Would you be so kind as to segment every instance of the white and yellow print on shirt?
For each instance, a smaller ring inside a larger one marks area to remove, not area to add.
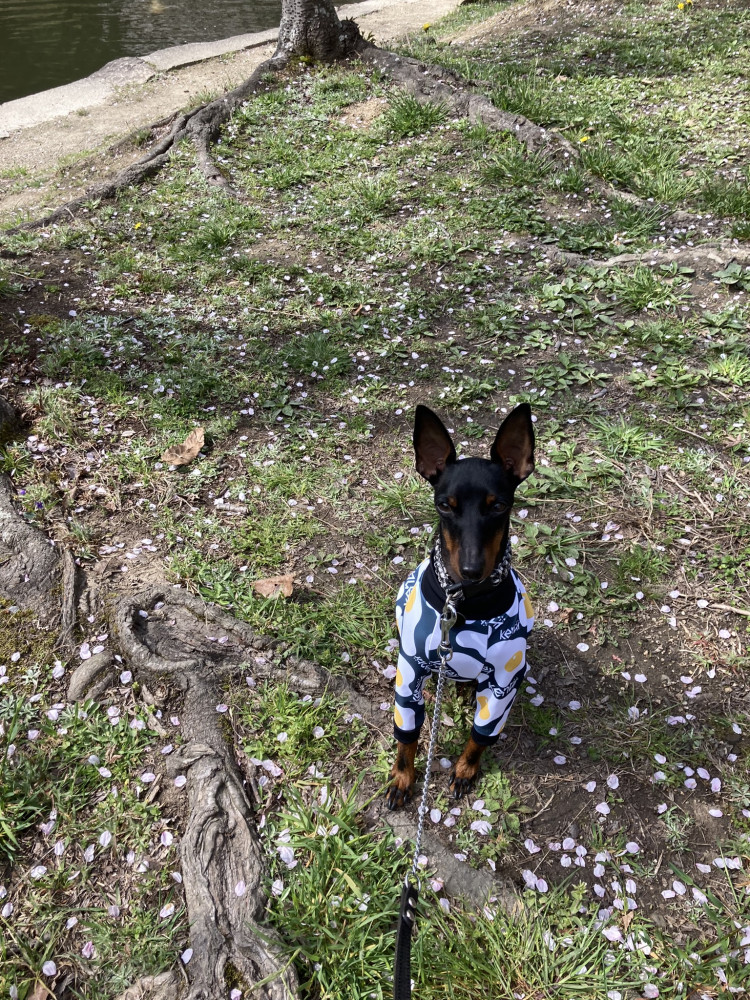
[[[477,680],[477,704],[472,733],[475,742],[486,746],[496,741],[505,724],[517,692],[525,677],[527,638],[534,625],[532,604],[519,577],[510,570],[516,589],[514,601],[508,611],[489,620],[466,621],[451,631],[452,658],[447,665],[447,678],[459,681]],[[423,686],[427,677],[438,669],[440,659],[437,650],[440,639],[440,613],[429,604],[422,594],[422,578],[429,565],[429,557],[411,573],[400,589],[396,604],[396,616],[400,642],[395,692],[394,729],[397,740],[405,744],[416,740],[424,720]]]

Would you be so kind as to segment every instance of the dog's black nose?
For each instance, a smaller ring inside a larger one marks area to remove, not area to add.
[[[483,566],[475,564],[463,564],[460,566],[462,579],[469,582],[477,582],[481,580],[483,576]]]

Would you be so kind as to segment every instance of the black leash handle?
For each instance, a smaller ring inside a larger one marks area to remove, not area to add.
[[[416,910],[418,898],[418,890],[416,886],[410,885],[407,879],[402,890],[399,913],[394,970],[394,1000],[411,1000],[411,939],[416,917]]]

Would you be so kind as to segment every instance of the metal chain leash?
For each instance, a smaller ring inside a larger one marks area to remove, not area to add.
[[[453,655],[450,639],[450,632],[457,620],[457,614],[452,595],[448,594],[440,617],[441,639],[437,650],[440,656],[431,729],[426,760],[423,787],[418,816],[414,856],[410,874],[416,881],[419,888],[421,888],[421,880],[417,877],[418,861],[421,850],[424,822],[427,810],[427,799],[433,759],[436,746],[441,714],[441,706],[447,665]]]
[[[454,654],[450,640],[450,633],[457,621],[456,605],[465,597],[463,585],[451,582],[445,567],[438,533],[432,555],[432,560],[440,584],[446,592],[446,598],[440,617],[441,638],[437,651],[440,655],[434,705],[416,833],[414,855],[410,872],[405,878],[400,901],[393,980],[393,1000],[411,1000],[411,937],[415,925],[418,897],[421,890],[421,880],[417,874],[419,862],[432,766],[440,723],[443,692],[448,663]],[[511,545],[508,538],[503,558],[488,579],[491,586],[499,585],[510,573]]]
[[[393,981],[393,1000],[411,1000],[411,936],[415,925],[418,897],[421,890],[421,879],[417,875],[431,772],[441,715],[441,706],[447,665],[453,654],[449,633],[458,619],[455,605],[456,595],[449,591],[440,617],[441,640],[437,648],[440,656],[434,706],[421,800],[419,807],[414,856],[410,873],[405,876],[400,902]]]

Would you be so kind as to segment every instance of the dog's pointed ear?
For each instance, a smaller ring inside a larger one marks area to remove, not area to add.
[[[490,453],[491,460],[499,464],[520,482],[526,479],[535,469],[534,456],[535,437],[531,415],[531,409],[529,403],[521,403],[504,420],[498,431]]]
[[[420,404],[416,408],[413,440],[415,452],[416,469],[427,481],[434,485],[447,465],[453,463],[457,460],[456,452],[452,439],[439,417],[427,407]]]

